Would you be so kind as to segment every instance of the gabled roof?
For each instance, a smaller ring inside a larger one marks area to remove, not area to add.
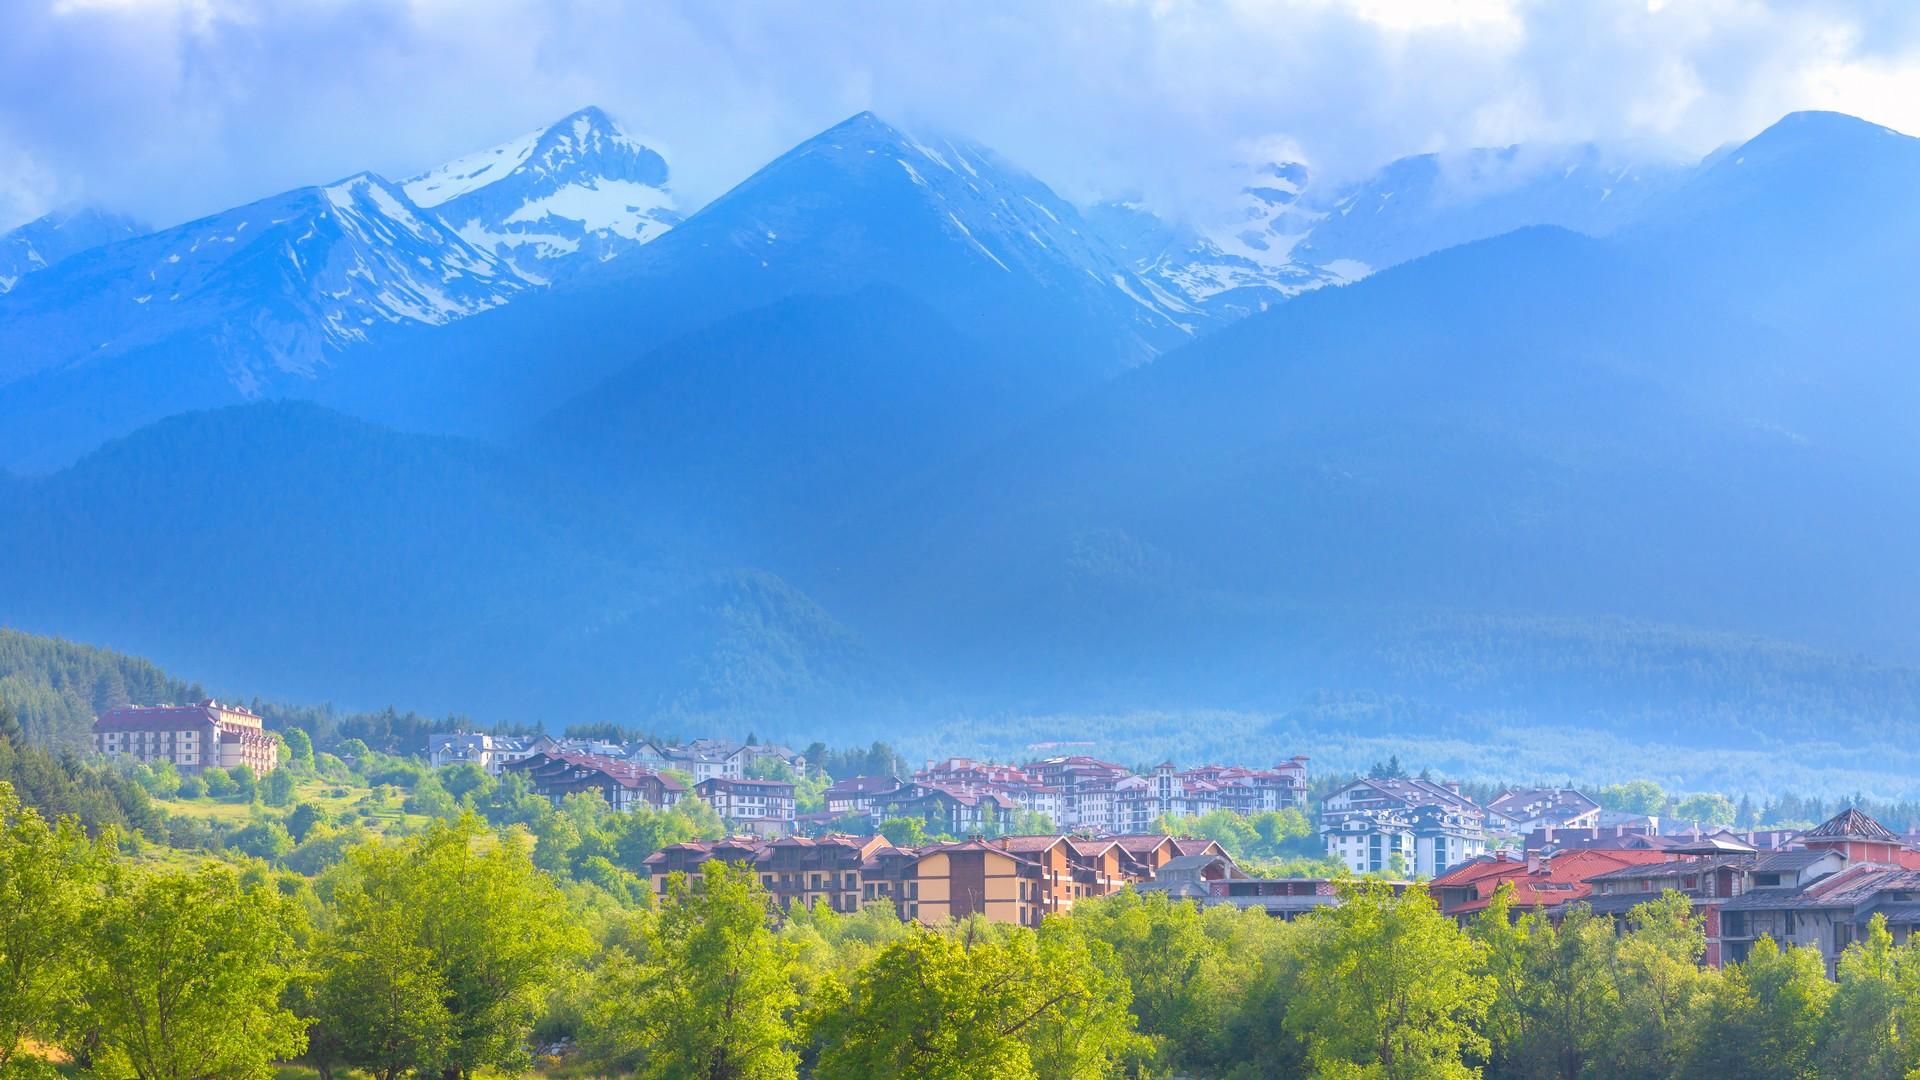
[[[1849,808],[1834,817],[1803,834],[1803,840],[1858,840],[1881,843],[1900,844],[1900,838],[1877,821],[1855,808]]]
[[[1487,809],[1510,819],[1521,821],[1541,819],[1563,822],[1579,817],[1599,808],[1597,802],[1573,788],[1533,788],[1529,789],[1510,789],[1489,803]]]

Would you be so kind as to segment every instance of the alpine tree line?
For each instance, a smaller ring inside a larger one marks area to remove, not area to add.
[[[1614,1077],[1897,1078],[1920,1069],[1920,946],[1895,944],[1877,920],[1829,980],[1817,953],[1759,942],[1746,964],[1706,970],[1702,924],[1684,897],[1669,892],[1635,909],[1622,927],[1578,909],[1557,925],[1536,913],[1513,913],[1504,894],[1466,929],[1442,916],[1424,890],[1359,879],[1344,885],[1340,903],[1294,920],[1128,892],[1082,903],[1032,929],[972,920],[932,928],[901,922],[884,902],[855,913],[775,910],[751,871],[728,866],[630,898],[538,867],[526,829],[492,830],[471,813],[401,838],[369,838],[313,880],[250,861],[140,862],[121,852],[111,829],[92,838],[71,818],[51,823],[0,784],[0,1075],[34,1076],[56,1059],[95,1076],[147,1080],[270,1077],[276,1062],[301,1061],[328,1079],[347,1069],[381,1080],[522,1072],[559,1049],[590,1074],[710,1080],[911,1076],[928,1080],[1093,1080],[1110,1077]]]

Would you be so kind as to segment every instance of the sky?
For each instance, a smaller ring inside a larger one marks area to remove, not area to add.
[[[0,3],[0,230],[65,204],[98,203],[165,226],[294,187],[369,169],[397,178],[541,126],[583,105],[598,104],[669,158],[683,206],[703,204],[794,143],[864,108],[898,123],[959,133],[995,148],[1074,199],[1137,198],[1172,216],[1195,217],[1232,196],[1231,170],[1251,160],[1302,159],[1320,176],[1352,176],[1404,154],[1523,142],[1599,141],[1631,157],[1696,157],[1801,108],[1834,109],[1920,133],[1920,3],[1770,0],[1022,0],[720,3],[667,0],[5,0]]]

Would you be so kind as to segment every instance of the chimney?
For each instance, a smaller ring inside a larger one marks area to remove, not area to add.
[[[1541,873],[1546,867],[1547,859],[1538,849],[1527,851],[1527,873],[1531,875]]]

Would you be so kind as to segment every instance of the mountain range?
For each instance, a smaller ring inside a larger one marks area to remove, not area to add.
[[[1132,204],[1077,207],[1016,166],[964,139],[906,132],[864,112],[806,141],[682,218],[662,159],[591,108],[538,132],[394,184],[366,173],[172,228],[45,255],[0,301],[0,512],[0,620],[124,648],[246,691],[444,708],[504,719],[604,718],[688,727],[717,724],[1016,752],[1023,739],[1097,733],[1157,759],[1311,743],[1336,766],[1400,745],[1459,772],[1669,769],[1675,783],[1834,782],[1905,791],[1920,700],[1915,470],[1912,265],[1920,248],[1920,141],[1847,116],[1799,113],[1692,166],[1623,160],[1598,147],[1514,147],[1403,159],[1356,183],[1323,182],[1299,162],[1250,166],[1227,224],[1161,219]]]

